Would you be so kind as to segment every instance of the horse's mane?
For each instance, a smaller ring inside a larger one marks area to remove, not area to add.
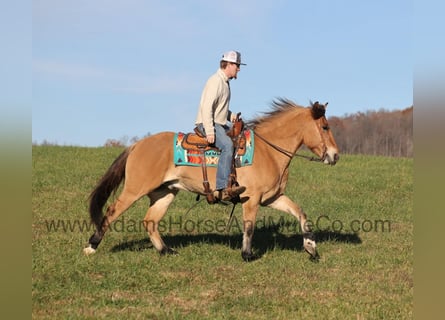
[[[301,109],[305,108],[296,104],[292,101],[286,98],[278,98],[273,100],[271,104],[271,110],[264,112],[257,117],[251,120],[246,121],[246,127],[254,129],[264,123],[268,122],[270,119],[287,112],[292,110]]]

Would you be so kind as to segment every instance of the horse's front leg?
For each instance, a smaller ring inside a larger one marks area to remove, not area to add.
[[[258,204],[252,205],[247,202],[243,204],[243,238],[242,249],[241,254],[243,259],[247,262],[255,260],[257,257],[252,252],[252,240],[255,226],[256,218],[259,206]]]
[[[310,226],[307,222],[307,217],[303,210],[295,203],[285,195],[282,195],[274,201],[267,206],[291,214],[299,220],[301,229],[303,233],[303,246],[306,251],[311,255],[311,258],[318,259],[319,257],[316,247],[316,243],[314,234],[313,234]]]

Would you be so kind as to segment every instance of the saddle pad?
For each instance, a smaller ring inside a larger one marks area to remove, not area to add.
[[[174,161],[175,165],[180,166],[201,166],[201,155],[199,151],[190,150],[182,148],[182,141],[186,133],[179,132],[174,135],[173,147],[174,149]],[[236,167],[241,167],[245,166],[252,165],[254,150],[254,137],[253,130],[245,130],[244,135],[246,139],[246,143],[245,152],[243,156],[237,155],[235,157],[235,161]],[[218,163],[220,152],[215,150],[209,150],[205,152],[206,165],[212,167],[216,167]]]

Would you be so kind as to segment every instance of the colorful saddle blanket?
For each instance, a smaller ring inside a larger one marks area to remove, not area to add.
[[[187,134],[180,132],[175,134],[173,146],[174,150],[174,164],[180,166],[201,166],[202,157],[201,156],[201,152],[197,150],[187,149],[183,147],[183,140],[186,138]],[[254,150],[254,135],[252,130],[244,130],[245,146],[242,151],[235,156],[235,163],[237,167],[252,165]],[[220,152],[215,149],[205,151],[206,166],[216,167],[218,163]]]

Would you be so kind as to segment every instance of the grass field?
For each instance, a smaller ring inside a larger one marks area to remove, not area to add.
[[[261,208],[252,246],[261,259],[246,264],[241,257],[241,208],[236,206],[234,223],[230,229],[225,228],[231,208],[218,205],[210,206],[204,201],[196,203],[195,195],[183,192],[176,198],[164,220],[164,241],[178,251],[180,255],[159,257],[139,223],[144,217],[149,201],[141,199],[117,221],[93,256],[84,257],[82,250],[93,230],[89,223],[87,198],[95,184],[122,149],[43,146],[33,146],[32,163],[32,319],[412,319],[413,313],[413,159],[344,155],[336,166],[331,167],[299,159],[292,162],[287,194],[302,206],[313,222],[321,257],[318,263],[312,262],[301,248],[302,236],[293,218],[272,209]]]

